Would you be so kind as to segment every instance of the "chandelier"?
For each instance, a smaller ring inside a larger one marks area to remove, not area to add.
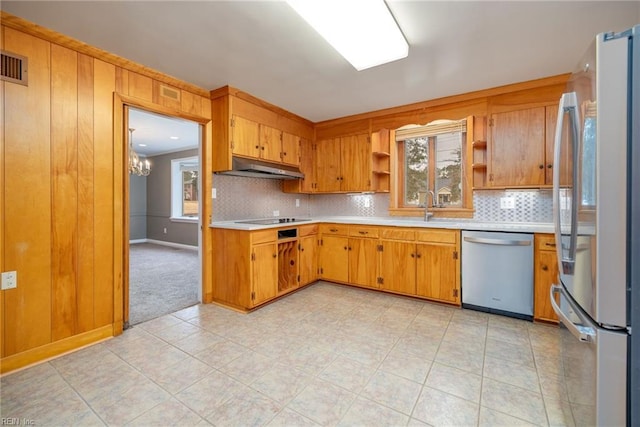
[[[135,151],[133,147],[133,133],[136,129],[130,128],[129,129],[130,134],[129,143],[128,169],[130,174],[134,174],[138,176],[148,176],[150,173],[150,164],[148,160],[141,161],[139,157]]]

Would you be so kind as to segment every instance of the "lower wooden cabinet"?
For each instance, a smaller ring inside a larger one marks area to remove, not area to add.
[[[317,224],[297,227],[296,235],[278,239],[278,228],[253,231],[236,230],[216,228],[212,229],[213,250],[213,301],[242,310],[249,310],[291,291],[317,280],[316,264]]]
[[[534,253],[534,320],[558,323],[558,319],[552,307],[550,299],[550,288],[553,283],[557,283],[559,273],[555,245],[555,239],[554,235],[548,234],[535,234],[534,239],[535,250]]]
[[[413,242],[409,242],[386,240],[381,240],[380,270],[379,274],[380,280],[380,288],[384,290],[410,295],[416,295],[416,244]]]
[[[322,278],[326,280],[382,290],[401,294],[420,297],[460,305],[460,266],[459,262],[460,230],[431,230],[397,227],[381,227],[351,226],[347,229],[327,226],[321,229],[321,252],[319,264]]]
[[[256,306],[276,297],[278,293],[279,266],[278,261],[278,243],[270,243],[268,244],[256,245],[252,246],[251,259],[252,282],[251,307]]]
[[[348,264],[348,237],[344,236],[328,235],[321,235],[319,261],[320,278],[327,280],[345,283],[349,281]]]

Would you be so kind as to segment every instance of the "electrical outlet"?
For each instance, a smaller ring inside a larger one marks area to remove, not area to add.
[[[280,214],[279,210],[274,210],[273,212],[273,216],[276,217],[278,217]]]
[[[295,205],[296,207],[300,207],[300,199],[295,199]]]
[[[167,229],[165,226],[163,229],[163,233],[166,234],[167,234]]]
[[[364,206],[365,208],[369,208],[371,205],[371,201],[369,197],[367,196],[365,196],[364,201]]]
[[[3,272],[1,276],[1,289],[4,290],[13,289],[17,287],[17,272],[15,271],[9,271],[7,272]]]
[[[217,190],[216,188],[212,188],[212,199],[216,199],[217,197]]]
[[[515,209],[515,199],[511,197],[503,197],[501,198],[500,199],[500,208],[503,209]]]

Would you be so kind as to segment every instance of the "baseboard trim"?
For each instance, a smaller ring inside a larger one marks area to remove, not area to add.
[[[64,354],[72,352],[114,336],[114,326],[111,324],[105,326],[60,340],[13,355],[4,358],[0,360],[0,374],[4,374],[36,364],[41,363],[60,356]]]
[[[129,243],[130,244],[150,243],[165,246],[197,251],[199,246],[195,246],[177,243],[171,242],[162,241],[153,239],[139,239],[135,240],[130,240]]]

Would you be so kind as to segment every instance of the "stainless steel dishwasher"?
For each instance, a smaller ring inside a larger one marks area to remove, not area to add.
[[[530,320],[533,314],[533,235],[521,233],[478,231],[462,231],[462,244],[461,255],[462,275],[461,279],[462,307],[489,312]]]

